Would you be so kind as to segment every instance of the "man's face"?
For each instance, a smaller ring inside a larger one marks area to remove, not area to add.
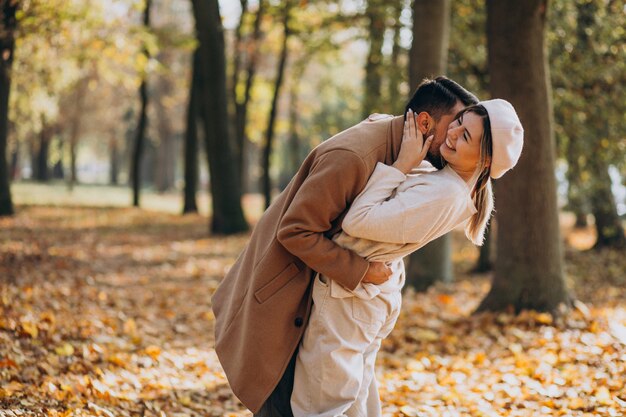
[[[449,113],[443,115],[440,119],[435,121],[435,126],[428,132],[424,135],[424,139],[434,134],[434,139],[430,146],[426,159],[434,166],[439,169],[442,168],[440,148],[444,141],[445,141],[449,124],[453,122],[455,115],[465,107],[460,100],[455,105]]]

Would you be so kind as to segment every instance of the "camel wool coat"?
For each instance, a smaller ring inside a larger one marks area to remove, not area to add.
[[[215,349],[233,391],[245,406],[256,413],[276,387],[300,341],[308,321],[312,299],[312,279],[317,271],[349,289],[355,289],[368,270],[368,262],[353,252],[340,247],[329,238],[341,229],[341,222],[351,203],[364,187],[378,162],[392,164],[398,155],[403,135],[403,116],[372,115],[362,122],[334,136],[313,149],[289,184],[270,206],[256,225],[247,245],[218,287],[211,301],[215,317]]]

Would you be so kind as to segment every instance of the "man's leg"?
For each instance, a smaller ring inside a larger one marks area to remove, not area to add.
[[[281,379],[276,387],[264,404],[259,412],[253,415],[255,417],[293,417],[290,402],[293,386],[294,378],[295,360],[299,351],[296,350],[289,363]]]

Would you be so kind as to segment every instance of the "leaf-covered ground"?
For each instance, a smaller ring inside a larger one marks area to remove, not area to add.
[[[225,238],[208,236],[206,218],[118,208],[20,207],[16,217],[0,221],[0,415],[103,416],[250,416],[230,391],[213,349],[213,320],[209,298],[247,240],[247,235]],[[550,315],[535,313],[469,315],[489,288],[489,275],[467,275],[478,253],[460,234],[455,236],[456,284],[438,286],[423,294],[405,292],[401,317],[391,337],[383,343],[377,370],[385,416],[621,416],[626,414],[626,256],[615,251],[591,252],[578,250],[594,242],[591,231],[567,232],[566,273],[568,284],[580,301],[575,309],[556,322]]]

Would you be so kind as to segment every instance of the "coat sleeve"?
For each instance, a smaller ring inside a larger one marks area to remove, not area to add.
[[[343,213],[365,185],[370,174],[362,158],[353,152],[339,149],[330,151],[319,157],[317,162],[313,165],[308,176],[301,185],[279,224],[276,238],[288,251],[299,258],[314,270],[336,281],[348,289],[355,289],[365,275],[369,266],[368,261],[349,250],[342,248],[323,234],[332,228],[332,222]]]
[[[344,232],[353,237],[388,243],[401,244],[423,242],[429,239],[437,229],[449,227],[448,224],[457,217],[456,213],[462,212],[464,200],[458,190],[442,186],[436,187],[429,183],[417,183],[404,191],[393,193],[407,177],[398,170],[379,162],[363,191],[358,195],[344,219],[342,225]]]

